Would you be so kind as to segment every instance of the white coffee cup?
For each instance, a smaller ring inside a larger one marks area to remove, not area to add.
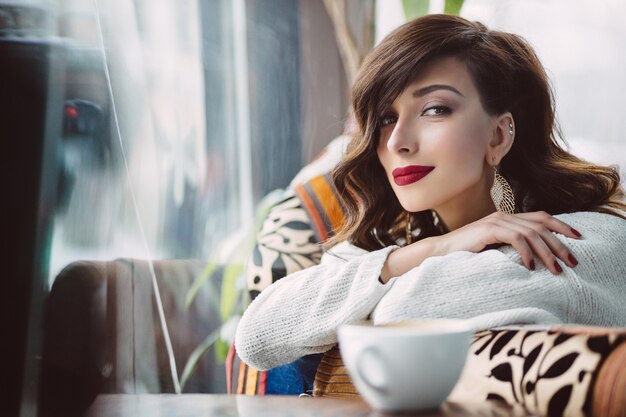
[[[442,320],[407,321],[395,324],[376,326],[367,321],[340,326],[338,330],[338,340],[342,358],[358,391],[373,408],[382,411],[412,411],[434,409],[440,406],[452,391],[462,372],[470,345],[473,329],[466,320]]]

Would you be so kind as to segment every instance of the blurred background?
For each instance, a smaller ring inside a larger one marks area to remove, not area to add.
[[[240,274],[223,286],[225,263],[244,263],[233,253],[255,226],[255,211],[272,190],[287,188],[294,176],[343,130],[348,111],[350,86],[363,55],[389,31],[418,14],[449,12],[524,36],[536,49],[551,78],[556,95],[558,118],[570,150],[587,160],[626,167],[626,118],[622,117],[622,100],[626,93],[626,29],[620,17],[626,15],[626,3],[620,0],[467,0],[463,1],[335,0],[0,0],[0,134],[2,138],[2,204],[3,258],[9,267],[2,281],[3,340],[14,370],[3,379],[1,390],[17,415],[36,415],[42,392],[40,380],[61,378],[40,368],[47,332],[67,332],[66,347],[58,344],[56,355],[67,355],[83,339],[66,317],[49,324],[45,302],[56,279],[79,261],[103,262],[98,266],[144,270],[156,314],[137,312],[141,303],[115,313],[117,322],[136,320],[153,332],[154,346],[142,347],[154,363],[166,363],[166,368],[146,365],[144,383],[130,386],[122,376],[109,392],[225,392],[222,363],[232,335],[233,322],[244,302]],[[184,328],[193,338],[182,355],[169,340],[169,332]],[[197,260],[177,282],[178,270],[154,262],[168,259]],[[106,358],[96,358],[98,375],[107,378],[112,374]],[[58,303],[77,306],[83,294],[67,292]],[[128,341],[117,331],[115,352],[118,361]],[[199,317],[218,316],[212,325],[185,316],[191,307]],[[112,288],[98,292],[110,311]],[[78,365],[65,378],[76,378],[82,368]],[[216,304],[193,302],[198,294]],[[92,314],[94,304],[85,300],[84,310]],[[116,301],[125,293],[118,284]],[[92,392],[105,392],[100,384]],[[226,308],[222,296],[232,301]]]

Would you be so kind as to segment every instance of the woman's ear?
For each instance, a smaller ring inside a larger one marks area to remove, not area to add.
[[[492,137],[488,145],[488,149],[486,157],[489,164],[498,165],[502,159],[509,151],[512,147],[515,135],[515,127],[513,117],[509,111],[497,117]]]

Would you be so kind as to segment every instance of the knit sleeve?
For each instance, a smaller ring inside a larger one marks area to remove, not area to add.
[[[389,252],[396,247],[391,247],[368,253],[341,243],[338,249],[324,255],[320,264],[292,274],[276,282],[264,290],[247,308],[237,328],[235,343],[237,352],[241,359],[256,369],[263,370],[291,362],[303,356],[327,351],[337,342],[336,331],[339,325],[367,318],[381,298],[393,285],[393,280],[384,285],[378,280],[382,268]]]
[[[626,326],[626,225],[626,221],[613,215],[586,212],[555,216],[583,233],[583,240],[571,239],[555,234],[568,247],[580,263],[573,269],[559,261],[564,273],[555,276],[536,258],[536,271],[530,271],[522,265],[521,258],[515,249],[509,246],[477,253],[457,252],[425,260],[421,265],[398,277],[394,285],[378,304],[372,316],[375,323],[380,324],[410,319],[433,318],[459,318],[470,319],[476,329],[480,329],[511,324],[540,324],[573,323],[603,326]]]

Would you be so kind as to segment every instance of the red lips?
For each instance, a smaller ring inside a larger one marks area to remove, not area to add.
[[[435,168],[432,166],[424,166],[413,165],[394,169],[392,173],[394,180],[397,185],[402,186],[408,185],[416,182],[423,178],[431,172]]]

